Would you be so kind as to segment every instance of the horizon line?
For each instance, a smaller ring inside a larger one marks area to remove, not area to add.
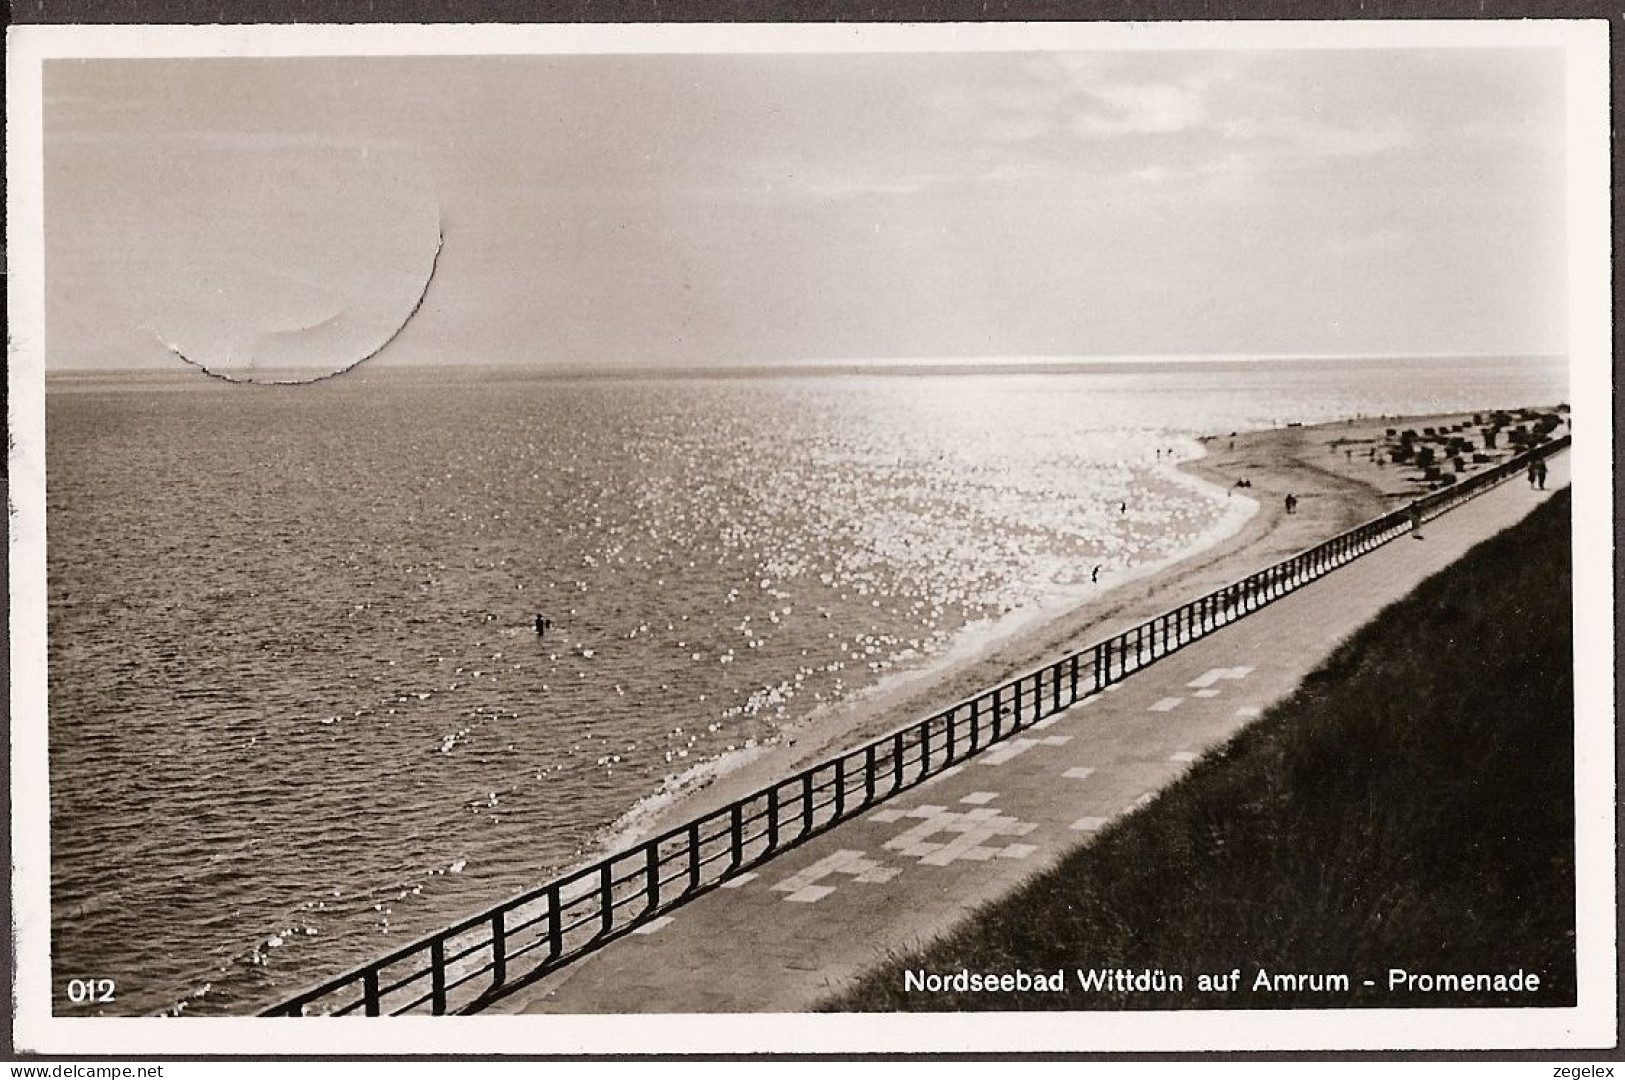
[[[645,374],[777,370],[817,370],[843,368],[893,369],[898,368],[1035,368],[1081,366],[1298,362],[1318,363],[1344,361],[1514,359],[1559,360],[1570,358],[1569,351],[1543,352],[1503,352],[1242,353],[1136,354],[1021,354],[984,356],[814,357],[794,359],[675,362],[621,361],[575,361],[541,362],[511,359],[470,362],[433,360],[409,360],[386,362],[377,357],[367,368],[472,370],[484,368],[527,369],[539,374],[634,373]],[[46,377],[134,372],[141,373],[182,372],[186,369],[145,362],[118,366],[44,366]],[[263,370],[282,372],[321,371],[325,365],[277,365]]]

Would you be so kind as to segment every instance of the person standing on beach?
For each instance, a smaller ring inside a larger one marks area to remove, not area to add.
[[[1091,583],[1094,584],[1098,583],[1098,575],[1101,568],[1098,564],[1093,567],[1091,574]]]

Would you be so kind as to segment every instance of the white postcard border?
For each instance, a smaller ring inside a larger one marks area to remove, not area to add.
[[[1611,285],[1609,256],[1608,24],[1600,20],[1023,24],[363,26],[13,27],[8,31],[7,104],[9,303],[12,801],[16,1043],[19,1049],[61,1054],[283,1054],[863,1052],[1497,1049],[1613,1046],[1617,1040],[1615,852]],[[46,732],[43,184],[40,80],[44,59],[62,57],[491,55],[520,53],[851,52],[1368,48],[1551,47],[1567,53],[1569,124],[1569,280],[1575,555],[1576,777],[1579,1007],[1568,1009],[1460,1009],[980,1014],[977,1024],[949,1022],[943,1014],[672,1016],[555,1016],[345,1020],[60,1018],[49,1015],[49,856]]]

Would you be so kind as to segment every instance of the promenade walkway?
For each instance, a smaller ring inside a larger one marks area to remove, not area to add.
[[[1516,478],[1425,525],[1421,541],[1404,536],[1100,693],[703,896],[496,1004],[493,1011],[581,1013],[803,1011],[887,955],[922,944],[951,927],[977,905],[1011,890],[1117,817],[1144,804],[1195,760],[1290,692],[1350,634],[1478,542],[1518,521],[1570,477],[1567,453],[1554,456],[1545,493]]]

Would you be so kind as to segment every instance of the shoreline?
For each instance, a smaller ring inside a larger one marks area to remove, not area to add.
[[[1470,411],[1396,417],[1358,417],[1308,426],[1297,425],[1198,437],[1204,455],[1172,465],[1170,471],[1195,487],[1215,489],[1253,504],[1253,510],[1217,538],[1173,559],[1145,566],[1099,588],[1056,589],[1056,600],[1009,614],[985,627],[968,626],[945,653],[919,668],[897,673],[838,702],[820,706],[784,729],[775,739],[693,766],[635,804],[601,833],[595,858],[711,812],[821,760],[970,697],[993,684],[1043,664],[1078,644],[1110,635],[1377,516],[1417,493],[1412,470],[1378,465],[1352,451],[1383,443],[1387,429],[1470,421]],[[1285,513],[1286,495],[1298,496],[1298,512]],[[1244,478],[1251,487],[1233,487]]]

